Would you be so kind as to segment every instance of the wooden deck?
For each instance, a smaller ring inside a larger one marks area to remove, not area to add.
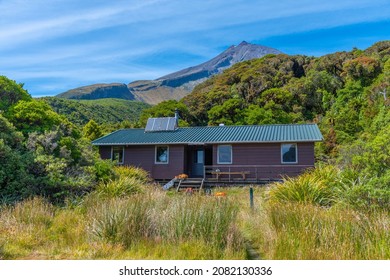
[[[188,178],[184,180],[177,180],[172,187],[178,191],[188,190],[189,191],[195,191],[206,188],[236,186],[253,185],[262,185],[282,181],[286,176],[291,177],[299,175],[305,170],[314,167],[310,165],[302,165],[294,164],[292,165],[222,165],[204,166],[204,172],[205,176],[202,178]],[[163,185],[171,180],[159,180],[158,182]]]
[[[214,178],[209,179],[197,178],[189,178],[182,180],[177,180],[174,184],[171,189],[173,189],[179,192],[191,192],[189,193],[210,189],[216,187],[230,187],[234,186],[257,185],[263,185],[278,181],[282,181],[282,179],[263,179],[259,180],[247,179],[243,180],[242,178],[238,178],[233,180],[228,180],[225,178],[218,179]],[[169,180],[160,180],[156,182],[164,186]]]
[[[229,178],[233,175],[241,175],[243,180],[246,180],[246,175],[249,175],[250,173],[250,171],[227,171],[223,172],[219,171],[211,171],[208,173],[216,176],[216,180],[220,180],[222,175],[228,175],[229,177]]]
[[[293,177],[303,173],[307,169],[315,167],[311,165],[287,164],[281,164],[279,165],[210,165],[204,167],[204,178],[206,182],[215,182],[228,183],[226,182],[236,183],[241,181],[243,184],[247,183],[251,184],[256,183],[261,183],[273,181],[281,181],[285,176]]]

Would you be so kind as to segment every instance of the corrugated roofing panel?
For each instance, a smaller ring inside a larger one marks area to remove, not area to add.
[[[155,131],[152,133],[145,133],[143,129],[130,129],[120,130],[93,141],[93,145],[125,145],[160,144],[211,143],[249,143],[272,142],[309,142],[322,141],[323,138],[316,124],[302,124],[300,125],[269,125],[247,126],[226,126],[204,127],[197,127],[181,128],[171,131]]]

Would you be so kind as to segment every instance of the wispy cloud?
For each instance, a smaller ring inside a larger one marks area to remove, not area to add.
[[[41,0],[37,3],[32,0],[28,6],[30,9],[23,8],[21,13],[13,14],[13,11],[18,8],[7,3],[5,7],[0,6],[2,20],[4,23],[7,19],[10,21],[0,26],[0,43],[0,47],[11,48],[12,46],[38,39],[49,40],[53,38],[78,34],[109,27],[142,21],[142,12],[138,12],[159,1],[132,1],[131,5],[119,5],[122,1],[114,2],[111,6],[105,5],[96,7],[94,1],[87,1],[91,4],[86,7],[77,8],[73,9],[65,6],[65,10],[51,9],[50,5],[52,1],[43,1]],[[42,14],[30,19],[29,14]],[[67,1],[55,1],[54,6],[56,2],[63,4]],[[27,2],[21,1],[15,1],[19,4],[18,2]],[[49,5],[48,9],[44,5]],[[28,19],[23,20],[24,16]]]

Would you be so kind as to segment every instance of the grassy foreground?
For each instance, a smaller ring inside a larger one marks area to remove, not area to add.
[[[230,200],[213,197],[195,196],[184,196],[170,197],[159,191],[146,194],[136,194],[126,198],[117,198],[103,199],[96,196],[86,198],[81,204],[74,207],[57,208],[38,197],[22,202],[12,207],[7,207],[2,210],[0,216],[0,259],[240,259],[245,258],[245,251],[242,245],[243,240],[235,224],[237,215],[238,209]]]
[[[41,198],[33,198],[14,205],[0,207],[0,259],[246,259],[248,246],[255,249],[263,259],[390,259],[390,216],[387,208],[354,208],[337,197],[335,190],[329,190],[325,182],[311,181],[310,175],[267,187],[255,187],[255,208],[249,209],[249,188],[233,188],[222,190],[227,193],[227,197],[220,197],[169,192],[164,192],[149,183],[143,173],[138,170],[118,169],[120,176],[117,180],[104,182],[93,192],[82,199],[67,203],[65,206],[55,206]]]

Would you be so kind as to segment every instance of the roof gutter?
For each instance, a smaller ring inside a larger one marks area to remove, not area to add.
[[[298,143],[317,142],[321,142],[324,140],[322,139],[310,139],[306,140],[290,140],[268,141],[238,141],[240,142],[235,141],[231,141],[209,142],[163,142],[141,143],[92,143],[92,145],[97,146],[118,146],[116,145],[124,146],[122,145],[129,146],[150,145],[196,145],[217,144],[225,144],[258,143]]]

